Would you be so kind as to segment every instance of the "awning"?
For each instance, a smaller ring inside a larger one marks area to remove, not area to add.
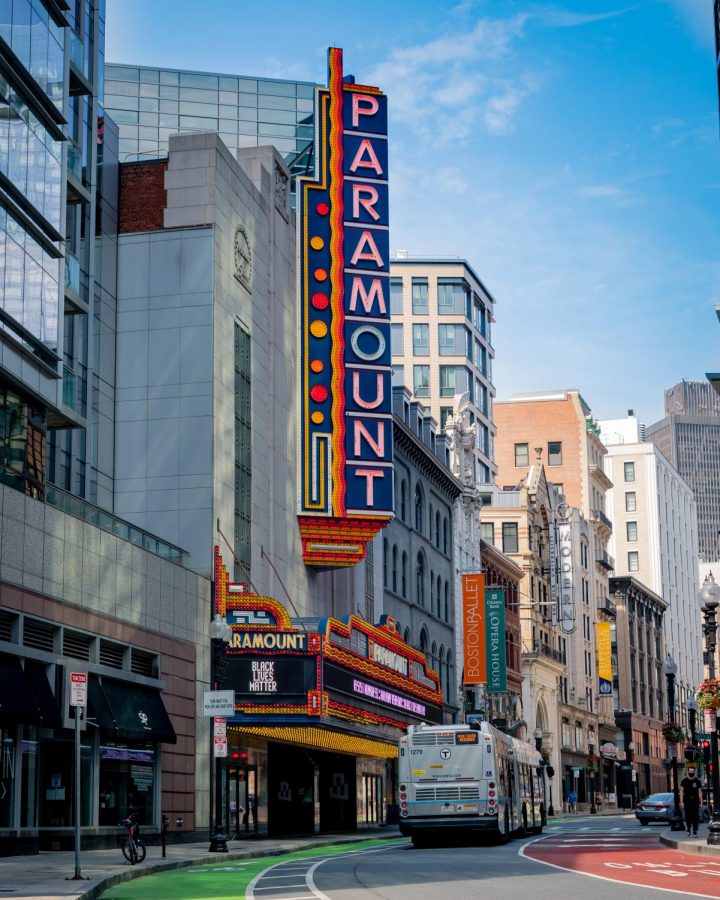
[[[45,664],[36,661],[26,660],[24,672],[32,693],[42,726],[49,728],[60,728],[62,724],[62,717],[59,705],[50,685]]]
[[[339,732],[319,727],[297,726],[288,724],[283,726],[267,727],[253,725],[239,728],[230,726],[228,730],[232,739],[241,742],[245,739],[255,737],[280,743],[296,745],[312,749],[332,751],[358,756],[374,757],[384,759],[398,758],[397,744],[358,735]]]
[[[0,655],[0,723],[38,723],[40,718],[30,686],[18,659],[12,656]]]
[[[158,689],[125,682],[104,679],[101,688],[109,707],[114,726],[110,729],[103,721],[107,716],[107,711],[94,707],[101,729],[114,731],[116,737],[131,740],[153,742],[176,743],[176,735]],[[98,707],[102,707],[102,701],[98,699]]]

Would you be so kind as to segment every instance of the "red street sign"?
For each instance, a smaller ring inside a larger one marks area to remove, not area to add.
[[[214,757],[227,757],[228,753],[227,737],[214,737]]]
[[[88,677],[86,673],[70,672],[70,686],[71,690],[70,705],[74,707],[87,707],[87,681]]]

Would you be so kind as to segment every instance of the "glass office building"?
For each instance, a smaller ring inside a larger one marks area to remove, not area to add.
[[[119,149],[121,162],[167,156],[170,134],[196,132],[217,132],[230,149],[272,144],[284,155],[293,175],[312,172],[313,116],[313,83],[253,78],[170,69],[164,69],[106,64],[105,107],[120,129]]]

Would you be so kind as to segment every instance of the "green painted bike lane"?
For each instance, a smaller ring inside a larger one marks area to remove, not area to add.
[[[257,875],[274,866],[292,860],[318,859],[346,853],[385,847],[400,846],[398,839],[376,839],[328,846],[268,857],[221,861],[163,872],[145,876],[115,885],[102,894],[100,900],[237,900],[244,897],[246,888]]]

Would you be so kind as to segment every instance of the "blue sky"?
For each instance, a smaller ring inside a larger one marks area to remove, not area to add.
[[[235,1],[107,0],[106,58],[110,61],[325,82],[327,46],[344,47],[346,71],[385,90],[390,102],[391,244],[414,255],[465,256],[497,299],[494,380],[501,400],[518,391],[578,387],[599,417],[617,417],[631,407],[648,424],[661,416],[663,390],[682,378],[697,379],[720,366],[720,327],[713,309],[720,300],[720,143],[710,0],[562,0],[556,4],[531,0],[365,1],[351,7],[325,1],[301,4],[279,0],[261,5]]]

